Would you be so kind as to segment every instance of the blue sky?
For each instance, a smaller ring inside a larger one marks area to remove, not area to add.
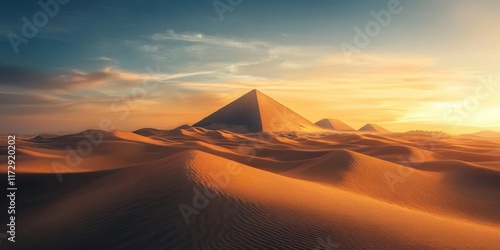
[[[120,61],[122,66],[127,69],[141,69],[144,63],[149,63],[148,58],[138,58],[140,51],[130,51],[132,44],[149,44],[151,35],[172,30],[179,33],[188,32],[230,37],[242,39],[261,40],[283,44],[311,44],[331,46],[340,40],[332,34],[339,33],[348,34],[351,30],[348,26],[365,22],[362,15],[378,5],[382,6],[387,3],[376,4],[367,2],[361,4],[350,1],[275,1],[271,3],[264,1],[245,1],[232,12],[226,12],[224,21],[220,20],[211,1],[83,1],[73,0],[62,6],[59,13],[49,21],[48,25],[40,30],[40,34],[25,46],[21,45],[21,53],[15,54],[4,34],[1,45],[2,62],[32,67],[53,69],[71,66],[83,69],[96,69],[99,65],[84,59],[106,55]],[[2,34],[11,31],[19,33],[22,25],[21,16],[30,17],[41,9],[34,1],[23,0],[2,2]],[[72,62],[69,66],[68,61]]]
[[[224,20],[220,19],[212,1],[91,1],[71,0],[66,4],[59,4],[59,10],[27,44],[20,44],[18,54],[14,50],[7,34],[22,35],[23,17],[30,19],[42,9],[35,1],[9,1],[0,2],[0,61],[2,108],[0,115],[8,132],[29,133],[51,132],[58,133],[74,131],[96,126],[101,117],[119,118],[120,112],[110,107],[115,99],[128,95],[148,78],[160,83],[138,102],[128,106],[132,115],[116,122],[118,129],[129,130],[144,127],[170,128],[186,123],[194,123],[219,107],[254,88],[259,89],[313,121],[328,117],[340,119],[357,128],[371,121],[398,131],[423,128],[446,130],[451,132],[498,128],[499,121],[491,117],[498,113],[498,94],[496,90],[500,51],[499,18],[500,3],[496,1],[464,1],[401,0],[398,6],[401,12],[391,15],[391,21],[372,37],[367,46],[347,58],[341,43],[355,45],[356,27],[365,30],[367,24],[376,20],[372,14],[387,10],[394,0],[367,1],[327,0],[256,1],[244,0],[232,10],[224,13]],[[472,95],[483,84],[480,79],[489,79],[487,97]],[[467,101],[476,98],[479,104],[469,107]],[[66,118],[66,125],[54,122],[62,117]],[[147,68],[155,69],[152,74]]]

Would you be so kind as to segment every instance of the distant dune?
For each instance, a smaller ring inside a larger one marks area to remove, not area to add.
[[[353,128],[341,121],[337,119],[323,119],[315,123],[317,125],[325,129],[328,129],[340,131],[355,131]]]
[[[486,137],[500,137],[500,132],[494,131],[481,131],[473,134],[476,135]]]

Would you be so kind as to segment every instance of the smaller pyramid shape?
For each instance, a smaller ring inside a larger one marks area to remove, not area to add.
[[[389,133],[391,132],[382,127],[376,124],[366,124],[366,125],[359,129],[358,131],[363,132],[367,132],[384,133]]]
[[[254,89],[241,97],[225,106],[193,125],[193,127],[201,127],[214,130],[226,130],[239,133],[266,132],[289,132],[293,131],[302,132],[316,132],[323,131],[323,129],[259,91]]]
[[[340,131],[356,131],[353,128],[341,121],[337,119],[323,119],[315,123],[317,125],[325,129],[328,129]]]

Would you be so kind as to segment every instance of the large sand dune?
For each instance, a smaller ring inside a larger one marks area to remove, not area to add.
[[[500,143],[477,135],[465,136],[434,135],[430,133],[377,134],[324,132],[320,133],[285,132],[244,134],[186,126],[175,130],[142,129],[134,132],[108,132],[92,130],[65,136],[47,136],[18,140],[18,205],[18,249],[500,249]],[[68,165],[78,159],[67,152],[90,138],[100,139],[87,156],[82,156],[78,164]],[[2,175],[4,180],[6,166],[1,165]]]

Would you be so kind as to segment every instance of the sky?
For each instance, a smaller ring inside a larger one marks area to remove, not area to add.
[[[228,0],[168,1],[108,0],[40,0],[45,6],[29,0],[6,0],[0,2],[0,134],[70,133],[100,127],[105,120],[115,129],[128,131],[147,127],[166,129],[196,122],[252,89],[258,89],[313,122],[326,118],[339,119],[357,129],[367,123],[376,123],[392,131],[435,130],[456,134],[488,130],[500,130],[500,31],[500,1],[490,0],[471,1],[463,0],[379,0],[375,1],[329,0]]]

